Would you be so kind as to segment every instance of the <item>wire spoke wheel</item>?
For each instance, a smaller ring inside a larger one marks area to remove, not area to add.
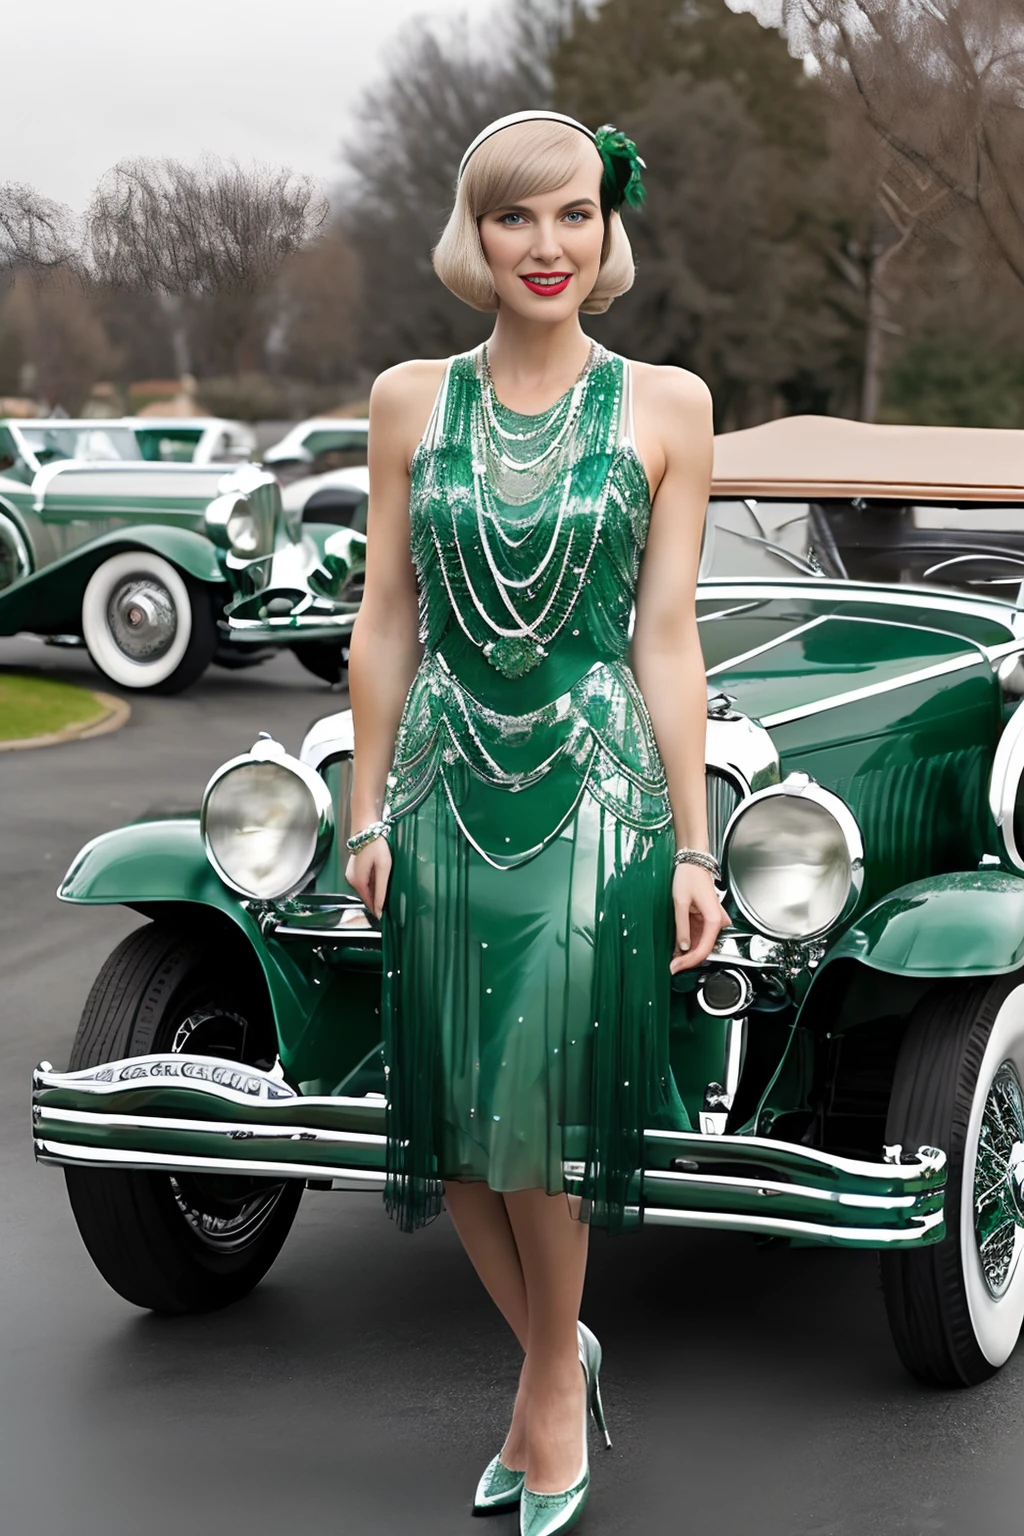
[[[982,1273],[993,1298],[1004,1295],[1015,1275],[1024,1242],[1024,1206],[1021,1201],[1024,1178],[1024,1097],[1016,1068],[1008,1060],[999,1067],[989,1091],[982,1116],[974,1181],[974,1222]]]

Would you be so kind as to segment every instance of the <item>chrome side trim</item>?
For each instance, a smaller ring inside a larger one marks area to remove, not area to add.
[[[339,1169],[327,1165],[266,1162],[255,1160],[165,1154],[81,1146],[37,1138],[34,1143],[36,1160],[47,1165],[100,1168],[113,1167],[125,1170],[181,1172],[198,1172],[263,1177],[278,1180],[286,1178],[331,1182],[335,1188],[368,1189],[383,1189],[387,1175],[381,1170]]]
[[[934,609],[938,611],[976,617],[981,616],[1004,625],[1010,633],[1020,633],[1024,615],[1008,602],[958,597],[950,593],[908,584],[899,588],[881,583],[858,583],[806,578],[775,582],[755,581],[746,583],[731,578],[708,578],[698,583],[697,601],[723,597],[728,601],[747,602],[784,599],[795,595],[806,596],[812,592],[816,601],[826,594],[840,603],[858,603],[875,600],[884,605]],[[714,615],[708,614],[701,617],[711,619]]]
[[[644,1179],[647,1186],[674,1183],[702,1189],[717,1189],[753,1192],[767,1199],[777,1196],[806,1199],[834,1205],[884,1211],[889,1210],[897,1211],[911,1208],[919,1203],[919,1196],[913,1194],[879,1195],[825,1190],[812,1186],[760,1179],[677,1171],[645,1171]]]
[[[275,938],[301,938],[314,941],[320,939],[343,940],[347,943],[374,948],[382,944],[382,934],[379,930],[368,927],[340,924],[330,927],[307,927],[290,924],[283,920],[270,930]]]
[[[855,1228],[764,1216],[705,1211],[693,1212],[645,1206],[643,1217],[645,1224],[756,1233],[768,1236],[798,1237],[845,1246],[875,1248],[917,1247],[940,1239],[945,1231],[945,1219],[942,1210],[915,1218],[915,1225],[909,1229]]]
[[[728,1149],[742,1150],[755,1149],[763,1152],[769,1161],[781,1154],[788,1154],[800,1161],[818,1165],[839,1174],[859,1178],[916,1181],[922,1177],[939,1179],[945,1177],[947,1161],[946,1153],[934,1147],[921,1147],[913,1154],[904,1154],[900,1162],[894,1163],[855,1159],[817,1149],[780,1141],[776,1138],[728,1134],[710,1139],[694,1131],[659,1130],[649,1133],[660,1141],[678,1144],[682,1155],[689,1149],[710,1154],[719,1160]]]
[[[710,678],[721,672],[727,672],[733,668],[770,651],[799,635],[815,628],[826,622],[832,616],[824,614],[780,634],[772,639],[719,663],[707,670],[706,676]]]
[[[987,659],[984,652],[979,649],[976,653],[962,656],[896,677],[831,696],[825,699],[795,707],[762,717],[761,724],[769,729],[866,699],[976,666]]]
[[[150,1115],[110,1114],[96,1111],[38,1107],[33,1110],[34,1121],[45,1130],[45,1122],[63,1122],[93,1126],[114,1130],[160,1130],[218,1136],[236,1140],[285,1141],[300,1141],[311,1144],[365,1146],[385,1146],[387,1138],[381,1134],[352,1131],[339,1131],[305,1125],[261,1124],[190,1119]],[[333,1104],[345,1101],[329,1100]]]
[[[1024,708],[1018,707],[1004,729],[996,747],[988,787],[989,809],[998,829],[1005,854],[1015,869],[1024,873],[1024,850],[1018,847],[1014,823],[1016,805],[1024,772]]]

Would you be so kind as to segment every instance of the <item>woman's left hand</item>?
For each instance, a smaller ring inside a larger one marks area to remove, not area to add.
[[[700,965],[710,954],[722,929],[730,924],[730,919],[722,906],[711,873],[697,864],[680,864],[674,871],[672,886],[676,934],[676,944],[669,970],[674,974]]]

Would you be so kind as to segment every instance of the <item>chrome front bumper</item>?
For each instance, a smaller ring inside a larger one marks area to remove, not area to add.
[[[360,603],[329,595],[322,582],[330,579],[316,547],[309,539],[281,543],[272,554],[251,560],[228,555],[225,562],[240,592],[228,606],[219,626],[222,640],[230,644],[281,644],[296,640],[344,639],[351,631]]]
[[[72,1073],[58,1073],[45,1061],[33,1073],[33,1123],[35,1156],[41,1162],[67,1166],[297,1178],[335,1189],[380,1189],[385,1179],[384,1097],[308,1097],[298,1094],[278,1075],[212,1058],[175,1055],[130,1058]],[[873,1248],[920,1247],[942,1240],[946,1161],[944,1152],[926,1146],[905,1157],[901,1148],[887,1148],[880,1163],[847,1158],[769,1138],[656,1131],[645,1136],[645,1221],[654,1224],[741,1231],[794,1238],[807,1243]],[[583,1172],[579,1164],[566,1163],[568,1184]]]

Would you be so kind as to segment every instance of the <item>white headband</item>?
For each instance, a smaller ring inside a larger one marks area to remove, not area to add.
[[[461,180],[467,163],[475,151],[489,138],[501,130],[518,123],[536,120],[558,122],[572,127],[583,133],[596,144],[596,137],[592,130],[570,116],[553,111],[541,110],[526,110],[507,115],[495,120],[482,130],[469,145],[460,162],[457,180]]]

